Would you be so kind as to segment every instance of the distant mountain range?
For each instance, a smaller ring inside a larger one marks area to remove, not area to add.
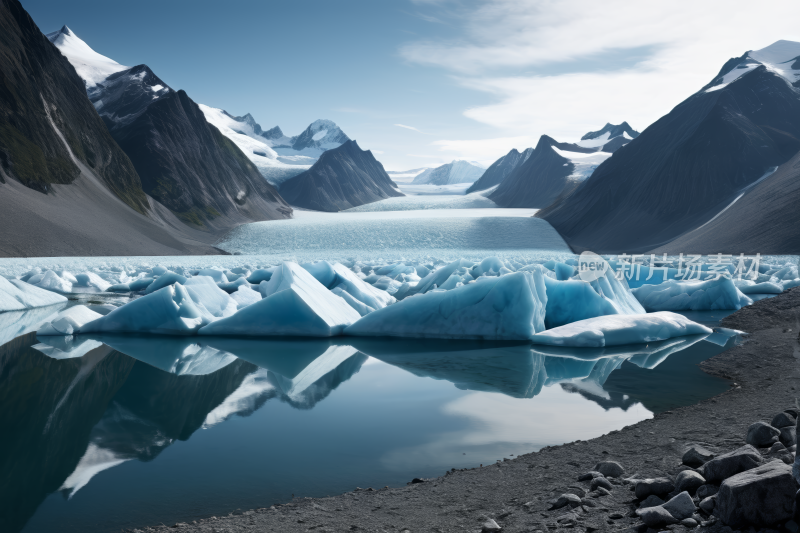
[[[709,83],[650,126],[596,169],[591,178],[554,204],[536,215],[550,222],[575,251],[590,249],[596,252],[642,252],[665,246],[672,240],[709,222],[742,194],[756,194],[749,187],[774,167],[783,165],[800,151],[800,43],[778,41],[769,47],[729,60]],[[765,179],[759,193],[762,199],[768,197],[763,188],[786,183],[780,179]],[[710,237],[704,243],[712,246],[714,237]],[[726,232],[718,237],[724,243]],[[714,246],[706,252],[717,252]]]
[[[449,185],[464,183],[473,183],[478,180],[485,171],[485,169],[476,163],[470,162],[463,160],[455,160],[450,163],[434,168],[425,170],[417,175],[414,179],[412,183],[416,184]]]
[[[88,97],[106,124],[111,135],[130,158],[141,180],[143,190],[188,225],[199,229],[220,231],[244,222],[288,217],[292,211],[272,186],[264,180],[257,169],[235,144],[207,122],[199,106],[183,91],[174,91],[144,64],[128,68],[96,53],[65,25],[60,31],[46,35],[79,72],[83,73]]]
[[[292,205],[314,210],[334,212],[392,197],[403,196],[382,166],[374,157],[370,151],[361,150],[355,140],[349,140],[339,147],[325,151],[310,169],[297,176],[286,181],[281,188],[282,195]]]
[[[500,158],[491,165],[481,176],[466,192],[469,193],[488,189],[497,185],[502,181],[517,168],[527,161],[533,152],[533,148],[529,148],[521,152],[514,148],[506,155]]]

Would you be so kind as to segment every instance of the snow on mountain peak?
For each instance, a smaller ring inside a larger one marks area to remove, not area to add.
[[[336,148],[351,139],[331,120],[320,119],[315,121],[299,135],[291,139],[292,143],[292,149],[299,151],[310,148],[325,150]]]
[[[750,72],[763,65],[767,70],[783,78],[789,83],[793,85],[800,82],[800,43],[786,40],[780,40],[760,50],[747,52],[740,61],[724,74],[717,77],[712,83],[713,85],[703,92],[709,93],[722,89]]]
[[[126,70],[130,68],[96,52],[90,47],[65,25],[58,31],[45,35],[71,63],[79,75],[85,82],[87,89],[93,87],[104,80],[112,74]]]

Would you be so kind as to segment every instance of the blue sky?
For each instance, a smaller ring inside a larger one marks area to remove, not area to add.
[[[800,40],[800,31],[793,22],[800,14],[800,3],[776,1],[756,10],[751,2],[727,1],[648,3],[612,0],[600,3],[593,0],[495,0],[480,2],[454,0],[220,1],[139,0],[135,2],[80,0],[21,0],[43,32],[55,31],[65,24],[96,51],[128,66],[146,63],[174,89],[184,89],[195,101],[239,115],[250,112],[265,129],[279,125],[287,135],[297,134],[316,118],[332,119],[364,148],[372,149],[389,170],[437,165],[459,157],[489,163],[512,148],[531,147],[542,133],[568,142],[607,123],[625,120],[640,131],[710,80],[728,58],[766,46],[779,39]]]

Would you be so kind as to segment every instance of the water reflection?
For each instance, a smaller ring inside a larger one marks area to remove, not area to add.
[[[642,403],[653,411],[670,404],[665,399],[688,363],[721,351],[720,339],[731,339],[724,331],[716,343],[701,342],[702,336],[665,341],[647,345],[585,350],[533,347],[527,344],[455,341],[358,338],[261,340],[254,339],[109,336],[37,339],[30,333],[0,346],[0,474],[0,499],[5,502],[0,511],[0,529],[19,532],[49,494],[59,491],[69,500],[101,473],[130,461],[150,462],[177,441],[186,441],[200,429],[212,428],[234,417],[248,417],[272,401],[305,411],[312,410],[360,371],[371,357],[377,365],[400,369],[417,377],[449,382],[470,395],[452,398],[437,408],[443,413],[488,420],[497,425],[497,433],[489,434],[453,431],[441,434],[431,430],[383,455],[382,461],[413,469],[423,460],[435,466],[433,455],[450,456],[460,442],[495,442],[505,426],[524,428],[519,422],[532,412],[543,418],[558,413],[555,405],[513,404],[543,394],[543,388],[558,384],[607,410]],[[8,330],[26,331],[58,312],[53,310],[7,319]],[[724,381],[704,375],[693,377],[691,397],[714,394]],[[362,384],[357,401],[371,403],[388,393],[377,386],[366,393]],[[409,411],[396,423],[414,434],[419,413]],[[699,343],[706,350],[670,365],[675,356],[693,351]],[[521,445],[531,441],[522,433],[513,437]],[[666,369],[659,378],[646,377],[662,367]],[[432,446],[419,443],[433,435]]]

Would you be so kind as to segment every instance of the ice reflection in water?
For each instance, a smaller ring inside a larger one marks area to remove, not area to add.
[[[143,524],[163,523],[287,500],[290,494],[326,495],[362,486],[400,485],[413,477],[439,475],[448,468],[473,466],[553,444],[592,437],[651,416],[649,412],[682,404],[672,389],[689,375],[690,401],[724,391],[728,383],[701,373],[692,363],[722,350],[723,346],[691,337],[646,345],[590,350],[569,350],[508,343],[358,338],[278,340],[112,336],[38,341],[30,333],[0,348],[0,390],[5,391],[0,411],[2,472],[0,529],[34,531],[117,530]],[[678,361],[670,373],[652,379],[674,359]],[[722,332],[722,344],[734,342]]]

